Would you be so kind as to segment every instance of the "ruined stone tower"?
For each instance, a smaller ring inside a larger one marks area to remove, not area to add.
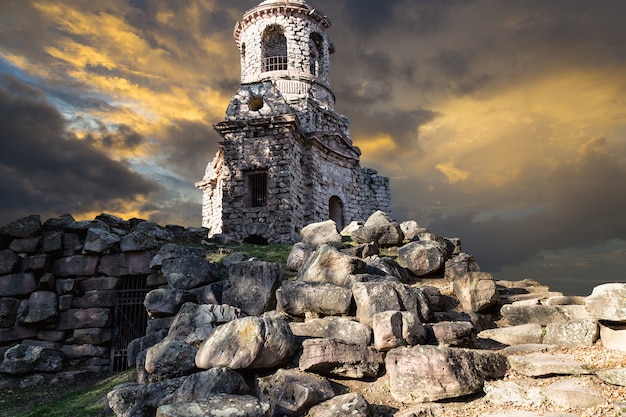
[[[203,191],[203,226],[209,228],[210,235],[225,233],[253,243],[299,241],[299,230],[309,223],[333,219],[340,229],[353,220],[364,220],[377,209],[391,214],[389,178],[378,176],[375,170],[360,167],[360,150],[352,144],[349,132],[349,120],[334,111],[335,97],[330,87],[330,56],[335,50],[325,31],[332,25],[327,17],[301,0],[266,0],[244,14],[243,19],[235,25],[234,38],[240,52],[241,66],[241,87],[231,100],[226,112],[226,120],[213,126],[223,138],[217,156],[208,164],[204,179],[195,185]]]

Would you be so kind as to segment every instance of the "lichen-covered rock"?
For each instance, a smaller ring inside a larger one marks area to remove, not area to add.
[[[313,282],[291,281],[285,281],[279,290],[278,295],[279,305],[281,310],[293,316],[304,316],[307,312],[317,313],[325,315],[344,315],[349,312],[352,302],[353,295],[351,290],[331,284]]]
[[[482,272],[469,272],[469,273],[459,277],[453,282],[453,287],[454,293],[464,310],[479,312],[498,303],[500,299],[493,276],[490,274]]]
[[[166,340],[147,349],[146,356],[145,368],[148,373],[152,374],[161,379],[175,378],[192,372],[195,368],[195,357],[198,351],[196,347],[186,343],[178,341]]]
[[[196,366],[202,369],[207,369],[224,366],[233,369],[264,369],[276,367],[291,359],[295,349],[295,338],[285,320],[256,317],[245,317],[227,323],[214,330],[201,346],[196,358]]]
[[[174,235],[168,230],[154,223],[146,221],[144,221],[138,225],[126,236],[121,240],[120,247],[123,252],[144,251],[157,249],[164,243],[174,241]]]
[[[91,228],[88,231],[87,236],[85,240],[84,247],[85,252],[97,253],[103,253],[118,244],[122,240],[119,236],[115,234],[105,230]]]
[[[365,272],[366,263],[362,259],[342,253],[332,246],[324,244],[314,253],[300,269],[298,276],[299,281],[327,283],[343,287],[349,287],[351,283],[348,276]]]
[[[342,235],[338,232],[336,223],[332,220],[328,220],[323,222],[313,223],[306,226],[300,231],[303,243],[317,247],[323,244],[340,244],[342,241]]]
[[[391,311],[382,312],[374,314],[372,327],[374,336],[374,347],[380,351],[386,351],[393,348],[401,346],[411,346],[423,343],[426,339],[426,331],[419,319],[415,314],[409,312]]]
[[[599,330],[598,321],[593,319],[571,321],[563,323],[551,323],[546,326],[543,343],[575,348],[580,347],[592,347],[599,337]]]
[[[193,303],[186,303],[180,308],[171,325],[167,336],[168,340],[177,340],[189,344],[194,345],[202,343],[210,334],[216,326],[240,318],[245,315],[238,308],[226,305],[201,305]]]
[[[418,241],[416,242],[411,242],[399,248],[398,253],[398,263],[412,272],[419,277],[425,276],[440,270],[445,264],[447,255],[446,248],[436,241]]]
[[[381,211],[377,211],[371,215],[365,223],[364,226],[352,231],[351,236],[353,240],[359,243],[367,243],[376,242],[380,247],[396,246],[402,244],[404,237],[403,233],[399,225],[391,220],[388,215]]]
[[[160,288],[151,291],[147,294],[144,300],[144,306],[151,318],[155,318],[171,316],[177,314],[182,305],[187,302],[197,302],[197,296],[193,293],[189,291],[165,288]]]
[[[204,256],[191,255],[178,258],[167,259],[163,261],[162,271],[171,287],[177,289],[188,290],[212,283],[220,279],[219,272],[215,264],[211,263]]]
[[[4,354],[0,368],[0,372],[12,375],[21,375],[30,374],[38,372],[58,372],[63,369],[63,363],[64,359],[62,353],[57,350],[39,346],[30,346],[19,344],[8,349]]]
[[[484,330],[478,334],[478,338],[486,339],[490,339],[503,344],[510,345],[542,344],[543,327],[539,324],[533,323],[514,326],[497,328]]]
[[[276,307],[276,298],[275,293],[281,282],[282,278],[282,272],[281,265],[277,263],[257,261],[246,261],[232,264],[228,270],[228,278],[225,282],[223,287],[222,298],[223,303],[239,308],[247,315],[260,315],[267,311],[272,310]]]
[[[363,324],[350,318],[340,317],[326,317],[318,319],[310,319],[303,322],[293,322],[289,323],[291,329],[295,336],[314,338],[325,338],[339,340],[348,343],[366,346],[370,344],[372,339],[372,328]]]
[[[250,395],[236,395],[216,394],[196,401],[164,405],[159,407],[156,412],[156,417],[262,417],[266,417],[269,409],[269,404],[265,403],[261,403],[258,399]]]
[[[40,232],[42,227],[41,223],[41,219],[39,215],[31,215],[16,220],[1,227],[0,228],[0,235],[4,235],[16,238],[27,238],[35,235]]]
[[[257,381],[259,397],[262,401],[270,404],[269,416],[299,416],[304,414],[309,408],[334,397],[335,393],[329,381],[325,378],[309,373],[304,372],[294,369],[287,370],[283,369],[279,369],[275,374],[265,377],[259,378]]]

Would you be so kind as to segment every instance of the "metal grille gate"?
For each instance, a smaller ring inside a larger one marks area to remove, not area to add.
[[[117,291],[114,313],[114,317],[110,363],[110,369],[111,373],[117,373],[129,368],[127,359],[128,345],[132,340],[145,336],[148,317],[143,303],[147,293],[145,277],[129,277],[122,280],[122,288]]]

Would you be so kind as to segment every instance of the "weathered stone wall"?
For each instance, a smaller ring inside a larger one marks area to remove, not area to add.
[[[131,280],[145,283],[146,290],[163,284],[162,278],[151,269],[150,264],[156,250],[165,243],[171,241],[198,241],[206,235],[206,229],[185,229],[173,226],[164,228],[152,223],[136,219],[125,221],[110,215],[101,215],[92,221],[75,221],[69,214],[41,223],[39,216],[34,215],[14,221],[0,229],[0,359],[10,349],[15,349],[17,345],[42,349],[55,353],[62,363],[60,367],[37,369],[22,368],[0,361],[0,373],[22,374],[34,371],[46,372],[74,368],[98,372],[109,370],[115,304],[118,290]],[[22,348],[21,352],[27,355],[27,348]]]

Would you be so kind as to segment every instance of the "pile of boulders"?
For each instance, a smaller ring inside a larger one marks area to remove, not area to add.
[[[379,211],[364,224],[351,225],[345,231],[356,244],[347,245],[332,221],[313,224],[302,229],[302,241],[293,246],[286,267],[296,275],[287,280],[280,265],[247,259],[236,253],[223,259],[228,271],[225,281],[215,282],[209,273],[202,280],[176,279],[189,268],[210,271],[211,263],[196,255],[182,255],[184,248],[171,248],[157,255],[169,285],[147,295],[145,305],[152,319],[147,336],[134,342],[130,362],[137,366],[139,382],[120,386],[109,394],[109,404],[118,416],[156,415],[162,417],[218,416],[371,416],[372,408],[362,394],[337,391],[331,380],[375,380],[385,375],[394,401],[405,406],[396,416],[435,416],[437,409],[425,404],[487,391],[497,402],[500,381],[511,367],[528,375],[593,373],[592,368],[557,355],[525,355],[530,351],[544,351],[551,344],[565,346],[594,344],[597,340],[599,323],[615,332],[621,331],[612,322],[625,320],[620,314],[626,311],[625,284],[601,287],[588,298],[562,296],[534,283],[494,281],[491,275],[481,272],[475,259],[461,250],[459,239],[440,238],[411,222],[398,225]],[[610,376],[605,380],[623,384],[623,369],[597,374]],[[498,350],[506,346],[523,344],[518,350]],[[560,392],[570,390],[571,386],[552,388]]]

